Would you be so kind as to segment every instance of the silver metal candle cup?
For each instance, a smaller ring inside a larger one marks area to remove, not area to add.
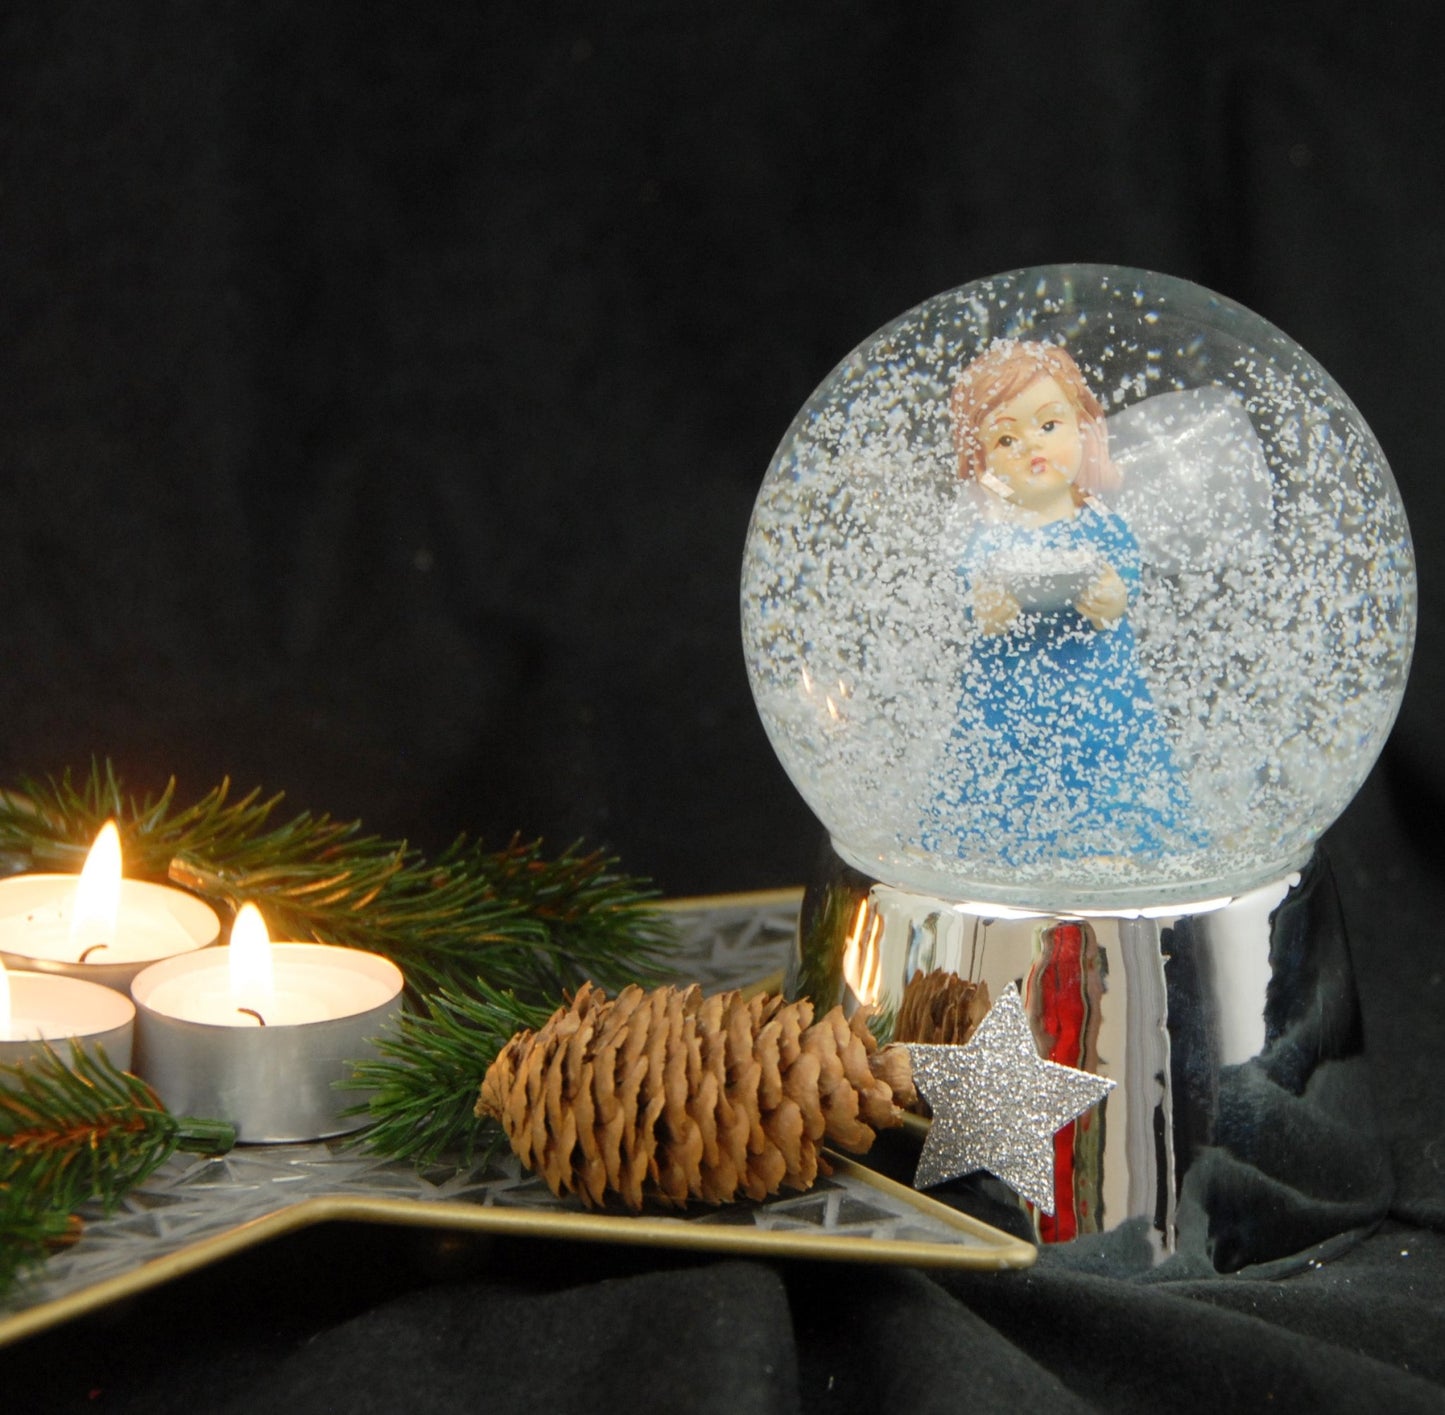
[[[1056,1215],[1028,1215],[1045,1241],[1083,1240],[1145,1265],[1170,1258],[1223,1270],[1296,1258],[1309,1249],[1369,1230],[1388,1210],[1392,1182],[1366,1075],[1359,1013],[1342,916],[1331,873],[1320,854],[1301,872],[1242,896],[1162,913],[1029,913],[922,894],[872,880],[828,850],[805,899],[786,991],[811,997],[818,1008],[861,1005],[849,975],[874,996],[875,1030],[888,1040],[911,978],[938,968],[986,985],[994,1000],[1010,982],[1018,985],[1041,1056],[1112,1078],[1116,1089],[1056,1140]],[[973,1182],[981,1197],[1020,1204],[994,1180]]]
[[[123,1071],[130,1067],[136,1010],[129,999],[115,990],[82,980],[30,972],[12,971],[8,973],[12,1017],[18,1021],[31,1018],[43,1021],[44,1040],[0,1040],[0,1064],[25,1065],[40,1058],[47,1042],[64,1062],[70,1060],[72,1038],[90,1053],[102,1048],[107,1059]]]
[[[137,1010],[136,1069],[173,1112],[228,1120],[236,1125],[240,1142],[257,1143],[314,1140],[347,1133],[364,1125],[364,1117],[345,1115],[341,1112],[366,1100],[366,1093],[338,1087],[353,1076],[354,1063],[377,1057],[376,1041],[392,1026],[401,1010],[402,975],[395,965],[378,955],[324,945],[279,943],[271,945],[279,983],[289,961],[317,962],[377,985],[388,997],[379,1005],[333,1019],[285,1025],[237,1026],[185,1020],[155,1009],[151,1004],[161,983],[228,967],[227,948],[168,959],[141,972],[131,987]]]
[[[95,951],[84,961],[36,956],[26,948],[27,914],[53,906],[55,899],[72,894],[80,877],[75,874],[23,874],[0,880],[0,960],[9,968],[76,978],[129,994],[132,981],[141,971],[163,957],[208,947],[218,942],[221,928],[218,915],[205,901],[186,891],[154,882],[126,879],[121,882],[121,902],[137,910],[155,911],[168,917],[189,942],[169,955],[158,951],[149,957],[114,963],[104,962],[104,950]]]

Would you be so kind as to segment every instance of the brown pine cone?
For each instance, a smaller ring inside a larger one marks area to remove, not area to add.
[[[501,1050],[481,1086],[475,1114],[498,1118],[522,1163],[539,1172],[556,1195],[575,1193],[591,1208],[615,1197],[635,1212],[647,1197],[676,1208],[698,1199],[717,1204],[742,1195],[757,1200],[786,1186],[805,1191],[825,1165],[818,1151],[824,1140],[859,1153],[869,1149],[878,1130],[902,1122],[891,1084],[874,1074],[876,1045],[862,1013],[850,1024],[837,1007],[812,1025],[812,1003],[730,992],[704,999],[699,988],[626,989],[612,1002],[588,983],[536,1033],[521,1031]]]
[[[894,1026],[893,1040],[900,1043],[965,1044],[989,1010],[991,1004],[986,982],[968,982],[947,969],[935,969],[926,975],[917,970],[906,986]]]

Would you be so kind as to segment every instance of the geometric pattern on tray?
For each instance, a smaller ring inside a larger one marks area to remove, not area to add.
[[[174,1157],[108,1219],[97,1216],[88,1223],[82,1241],[52,1257],[1,1312],[51,1300],[308,1199],[357,1197],[532,1210],[543,1213],[586,1212],[578,1202],[558,1200],[537,1177],[522,1173],[514,1155],[503,1156],[491,1169],[459,1174],[449,1166],[422,1173],[407,1165],[357,1154],[341,1141],[248,1147],[217,1159]],[[649,1214],[653,1220],[681,1226],[742,1226],[771,1232],[826,1233],[836,1236],[943,1244],[977,1244],[979,1240],[856,1176],[841,1171],[802,1195],[789,1195],[759,1205],[738,1204],[677,1214]]]
[[[746,986],[785,968],[795,938],[801,891],[779,891],[769,894],[729,899],[725,897],[678,904],[669,911],[679,933],[675,975],[680,982],[698,982],[706,993]]]

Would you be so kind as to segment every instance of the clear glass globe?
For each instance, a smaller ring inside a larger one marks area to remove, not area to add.
[[[783,765],[846,861],[881,881],[950,898],[1045,910],[1146,908],[1230,896],[1295,870],[1358,789],[1384,743],[1402,696],[1413,641],[1416,597],[1411,539],[1396,485],[1376,439],[1336,382],[1288,336],[1237,304],[1183,280],[1111,266],[1060,266],[1019,271],[975,282],[922,303],[867,340],[827,377],[789,427],[760,489],[748,536],[742,578],[743,639],[756,706]]]

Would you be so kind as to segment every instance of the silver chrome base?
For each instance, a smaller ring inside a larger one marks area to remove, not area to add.
[[[1389,1171],[1364,1073],[1357,1004],[1341,914],[1328,866],[1318,854],[1305,870],[1245,895],[1168,916],[1035,914],[931,896],[871,880],[828,849],[805,896],[786,988],[789,997],[809,995],[820,1008],[873,1003],[886,1041],[909,979],[938,967],[986,984],[994,999],[1010,981],[1018,986],[1042,1056],[1109,1077],[1118,1084],[1107,1099],[1056,1137],[1056,1214],[1031,1216],[1044,1242],[1115,1233],[1118,1244],[1157,1263],[1179,1252],[1223,1271],[1282,1258],[1382,1218],[1390,1197]]]

